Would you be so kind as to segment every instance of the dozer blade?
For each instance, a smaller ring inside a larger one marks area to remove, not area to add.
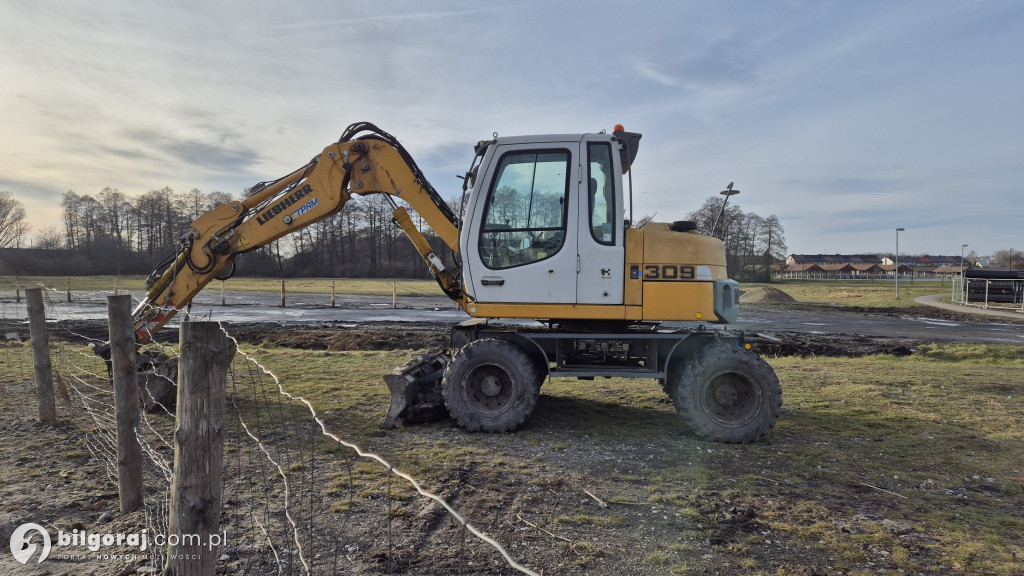
[[[438,420],[448,415],[441,392],[441,380],[449,358],[448,353],[443,351],[430,354],[419,355],[400,368],[396,368],[391,374],[383,376],[391,394],[391,404],[382,427],[389,429],[396,427],[396,419],[400,418],[405,423],[418,423]]]

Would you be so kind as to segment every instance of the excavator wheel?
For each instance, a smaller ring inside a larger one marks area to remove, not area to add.
[[[446,367],[442,383],[442,394],[450,416],[467,431],[510,432],[519,427],[533,411],[539,394],[539,380],[534,362],[516,344],[500,339],[481,339],[470,342],[455,353]]]
[[[668,378],[671,397],[680,416],[696,435],[706,440],[725,443],[747,443],[755,441],[767,434],[774,425],[780,413],[782,402],[781,389],[778,378],[770,366],[754,352],[735,346],[713,343],[698,348],[684,360],[674,362]]]

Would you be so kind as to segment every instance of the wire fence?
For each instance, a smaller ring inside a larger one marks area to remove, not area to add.
[[[227,379],[222,506],[220,517],[224,545],[217,549],[219,574],[271,575],[423,573],[446,574],[516,573],[538,574],[512,557],[505,547],[476,526],[443,497],[425,488],[425,483],[396,468],[386,459],[359,446],[331,427],[310,400],[289,392],[281,380],[221,324],[221,328],[237,348]],[[111,292],[76,293],[69,299],[65,291],[43,286],[60,420],[76,429],[86,451],[101,464],[109,480],[116,485],[118,462],[115,405],[109,367],[93,350],[107,342],[106,325],[97,313]],[[174,476],[175,413],[173,396],[180,350],[175,331],[166,329],[141,350],[139,382],[143,407],[136,433],[142,452],[143,505],[139,516],[149,534],[167,534],[171,487]],[[25,317],[24,304],[0,302],[0,319],[6,327],[16,326]],[[152,545],[147,565],[159,570],[168,562],[168,548]],[[26,338],[20,330],[8,330],[3,337],[13,343]],[[418,513],[410,513],[413,501],[423,502]]]

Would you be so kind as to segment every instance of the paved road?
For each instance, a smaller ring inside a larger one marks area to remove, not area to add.
[[[1006,318],[1014,318],[1020,320],[1024,320],[1024,313],[1018,310],[1008,309],[988,308],[984,308],[977,306],[965,306],[949,302],[942,302],[941,299],[946,295],[942,294],[923,296],[915,298],[915,302],[924,305],[951,311],[981,316],[988,316]]]
[[[916,308],[889,314],[873,314],[817,307],[813,308],[788,308],[742,305],[737,326],[745,330],[770,333],[778,331],[817,334],[849,334],[892,337],[929,341],[969,341],[995,343],[1024,344],[1024,324],[1009,318],[985,317],[972,315],[953,318],[947,314],[929,314],[929,308]],[[965,313],[961,308],[956,312]]]
[[[1024,344],[1024,315],[1007,311],[997,316],[975,308],[939,303],[936,296],[918,299],[924,304],[953,309],[961,315],[930,313],[926,307],[872,314],[820,307],[798,307],[743,304],[735,328],[762,333],[787,332],[895,337],[918,340],[965,341]],[[280,294],[268,292],[240,292],[228,294],[226,305],[222,307],[219,292],[197,296],[192,307],[192,315],[197,318],[240,323],[266,322],[280,324],[355,325],[372,322],[410,322],[454,324],[470,318],[445,297],[404,297],[399,299],[399,309],[392,309],[390,297],[372,296],[338,296],[336,308],[330,308],[329,296],[313,294],[289,294],[286,307],[280,307]],[[47,313],[49,319],[101,320],[106,318],[105,294],[76,299],[76,304],[68,306],[55,297]],[[0,321],[25,319],[24,303],[14,304],[12,296],[0,298]]]

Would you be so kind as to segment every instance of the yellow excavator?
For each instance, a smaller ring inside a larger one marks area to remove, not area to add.
[[[173,253],[149,276],[147,294],[134,312],[137,343],[143,345],[213,279],[231,275],[235,257],[340,212],[352,195],[381,194],[391,202],[393,220],[411,240],[443,292],[473,318],[453,328],[449,349],[419,356],[385,378],[392,397],[384,427],[447,415],[468,431],[508,432],[520,427],[533,410],[546,377],[575,377],[584,382],[599,377],[651,378],[659,381],[685,423],[702,439],[742,444],[762,438],[776,422],[782,403],[780,383],[772,368],[751,349],[769,338],[709,325],[736,321],[739,284],[727,277],[724,244],[717,238],[701,235],[692,221],[631,226],[632,184],[623,182],[635,158],[641,136],[618,126],[611,132],[490,138],[479,142],[463,184],[463,214],[456,216],[396,138],[369,123],[356,123],[309,162],[286,176],[253,186],[244,199],[219,205],[196,219]],[[412,209],[451,252],[447,264],[417,228],[408,211],[398,200]],[[665,328],[667,321],[687,321],[685,328]]]

